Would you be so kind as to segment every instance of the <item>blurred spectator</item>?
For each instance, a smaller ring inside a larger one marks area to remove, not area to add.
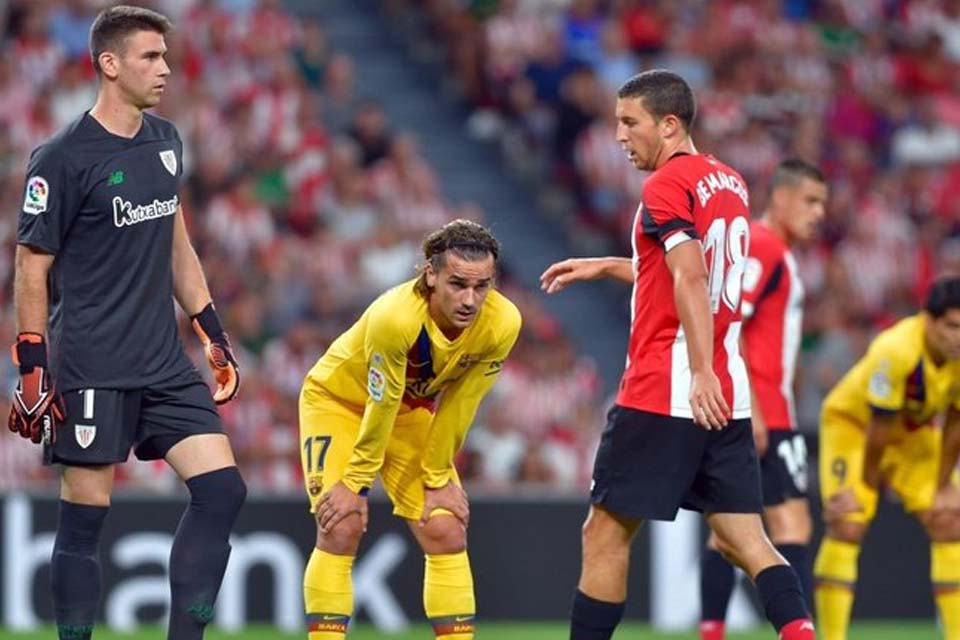
[[[184,143],[184,186],[181,196],[185,217],[244,374],[239,398],[221,408],[238,460],[251,492],[301,492],[297,399],[304,375],[330,344],[382,290],[414,276],[423,234],[459,215],[482,221],[483,213],[473,203],[450,203],[443,199],[434,168],[425,160],[411,131],[394,134],[380,105],[356,94],[354,60],[329,46],[323,24],[296,20],[279,0],[156,0],[155,5],[177,20],[177,29],[167,37],[170,76],[167,96],[155,111],[177,123]],[[39,143],[91,106],[96,92],[87,54],[87,33],[96,3],[80,0],[10,0],[10,19],[0,61],[0,197],[7,203],[21,200],[27,155]],[[510,392],[485,404],[490,420],[477,431],[512,441],[514,463],[487,459],[478,472],[477,481],[506,488],[497,478],[521,479],[522,460],[535,452],[542,457],[545,472],[527,475],[583,489],[589,480],[581,471],[593,452],[581,447],[576,417],[596,404],[595,363],[576,354],[535,298],[504,279],[511,299],[523,299],[525,318],[548,335],[510,359]],[[56,486],[55,472],[39,465],[39,449],[13,436],[0,438],[0,491]],[[10,292],[16,216],[0,218],[0,280],[0,325],[9,337],[14,333]],[[118,486],[139,491],[169,492],[177,486],[165,463],[131,463],[118,471]],[[544,7],[519,10],[502,45],[518,47],[520,60],[538,50],[539,37],[515,42],[516,34],[545,34]],[[526,107],[538,102],[520,64],[514,77],[532,90],[515,104],[537,144],[553,139],[552,119],[532,116]],[[595,82],[570,90],[571,109],[588,110]],[[203,356],[186,318],[179,316],[190,356],[199,363]],[[579,22],[571,33],[582,43],[592,42],[592,25]],[[537,400],[521,419],[514,413],[526,393]],[[9,390],[16,379],[8,362],[3,377]],[[468,20],[449,23],[469,34]],[[551,402],[553,393],[565,395],[562,403]],[[531,445],[532,428],[543,441]],[[7,411],[5,394],[0,397],[0,411]]]
[[[498,121],[485,100],[475,105],[486,121],[502,125],[475,130],[482,135],[499,135],[507,162],[546,193],[565,188],[570,197],[554,207],[574,234],[588,228],[607,237],[610,245],[628,251],[629,229],[644,177],[628,165],[613,137],[612,100],[606,99],[635,68],[667,67],[685,76],[697,92],[699,106],[694,135],[700,149],[736,166],[749,182],[755,213],[762,213],[771,169],[784,157],[794,154],[823,167],[831,185],[831,205],[820,243],[798,253],[811,311],[825,316],[808,328],[801,394],[809,402],[801,427],[816,428],[818,400],[865,345],[868,335],[915,308],[933,277],[960,267],[960,0],[878,1],[726,0],[722,2],[631,0],[610,1],[500,1],[489,15],[471,14],[487,35],[486,46],[476,51],[487,71],[487,88],[469,95],[493,95],[502,119]],[[429,27],[442,33],[451,13],[466,12],[458,0],[392,0],[393,10],[418,12]],[[532,476],[551,476],[543,441],[521,466]],[[532,375],[542,385],[550,376]]]

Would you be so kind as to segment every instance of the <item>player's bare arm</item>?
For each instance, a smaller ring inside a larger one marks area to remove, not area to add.
[[[13,348],[14,363],[18,366],[19,382],[13,394],[8,422],[8,429],[35,443],[46,441],[52,442],[56,438],[58,423],[63,420],[64,411],[61,399],[48,372],[46,342],[47,318],[49,300],[47,290],[48,274],[55,257],[26,245],[17,244],[15,261],[14,296],[17,324],[17,338]]]
[[[44,335],[47,329],[48,305],[47,277],[55,256],[26,245],[18,244],[16,248],[15,261],[14,300],[18,332],[30,332]]]
[[[629,284],[633,284],[634,276],[631,259],[618,257],[601,257],[597,258],[571,258],[550,265],[540,277],[541,289],[550,294],[561,291],[573,282],[610,278]]]
[[[719,379],[713,369],[713,317],[708,296],[707,275],[701,243],[695,239],[678,244],[666,254],[666,262],[674,281],[674,295],[680,323],[686,336],[691,372],[690,402],[695,423],[707,429],[723,429],[732,413],[723,395]]]
[[[213,301],[205,278],[201,264],[189,238],[182,209],[178,206],[174,224],[172,263],[174,282],[174,292],[177,302],[188,316],[193,316],[201,312],[206,305]]]

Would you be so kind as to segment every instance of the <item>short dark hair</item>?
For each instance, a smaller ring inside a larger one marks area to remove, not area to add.
[[[426,283],[425,268],[429,263],[437,273],[444,265],[448,251],[465,260],[472,261],[480,261],[491,255],[496,265],[499,257],[500,246],[498,241],[489,229],[473,221],[462,219],[457,219],[446,224],[442,227],[426,236],[422,244],[424,263],[419,269],[420,274],[416,284],[417,291],[424,297],[429,297],[430,289]]]
[[[645,108],[658,120],[668,115],[675,115],[683,124],[685,129],[689,132],[696,116],[696,101],[691,87],[680,75],[664,69],[655,69],[642,72],[632,77],[623,84],[618,91],[618,98],[640,98]]]
[[[138,31],[152,31],[164,35],[172,29],[172,24],[168,18],[161,14],[146,8],[127,5],[119,5],[103,10],[95,19],[90,32],[90,53],[94,69],[98,74],[102,71],[99,62],[99,56],[106,51],[122,53],[128,36]]]
[[[796,187],[804,177],[819,183],[825,183],[826,179],[822,171],[814,165],[800,158],[788,158],[779,163],[772,176],[770,185],[771,191],[783,186],[790,187]]]
[[[944,316],[949,310],[954,309],[960,310],[960,277],[952,276],[947,277],[943,277],[935,281],[928,292],[924,308],[927,313],[934,319]]]

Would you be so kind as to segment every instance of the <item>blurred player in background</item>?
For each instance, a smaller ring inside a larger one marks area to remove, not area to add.
[[[816,610],[824,640],[845,640],[854,597],[860,544],[876,512],[879,486],[884,483],[901,499],[905,510],[919,519],[931,541],[931,581],[944,635],[949,640],[960,640],[960,486],[955,469],[960,451],[960,278],[951,277],[934,282],[922,312],[902,320],[876,337],[863,357],[828,394],[822,406],[819,471],[826,529],[814,566]]]
[[[770,199],[765,215],[750,225],[750,243],[743,281],[743,343],[751,388],[752,423],[755,444],[760,458],[764,519],[771,541],[798,573],[808,601],[811,595],[811,574],[807,552],[812,530],[807,493],[807,451],[803,435],[796,432],[793,383],[801,339],[804,292],[791,246],[812,241],[825,214],[827,187],[822,173],[815,167],[801,160],[786,160],[779,165],[772,177]],[[718,552],[716,535],[712,533],[702,557],[700,590],[702,607],[700,631],[702,640],[723,640],[726,612],[734,584],[734,567]]]
[[[425,555],[424,608],[437,636],[450,640],[473,639],[475,607],[472,576],[465,542],[470,509],[453,463],[483,397],[490,390],[518,336],[522,320],[516,306],[494,289],[499,244],[492,234],[479,224],[459,219],[430,234],[423,242],[424,262],[420,276],[383,293],[348,331],[335,341],[306,377],[300,400],[302,461],[307,492],[317,520],[317,540],[304,575],[304,596],[309,640],[343,639],[353,611],[351,569],[368,517],[367,495],[378,473],[398,517],[405,518]]]
[[[618,90],[616,137],[636,169],[650,171],[633,227],[634,258],[571,259],[551,265],[541,277],[543,289],[552,294],[574,281],[610,277],[633,284],[631,329],[626,369],[596,456],[589,514],[583,529],[582,571],[571,614],[571,640],[607,640],[623,616],[631,542],[644,519],[673,520],[680,507],[703,511],[722,551],[755,581],[768,617],[783,640],[814,640],[814,631],[797,576],[767,538],[762,526],[759,470],[750,423],[750,392],[745,365],[739,353],[741,287],[749,243],[749,201],[744,181],[734,170],[697,151],[689,135],[696,109],[693,92],[683,78],[666,70],[649,70],[630,79]]]
[[[10,428],[44,446],[44,462],[62,464],[59,519],[51,566],[52,596],[60,640],[90,639],[101,593],[98,540],[110,504],[115,464],[125,462],[131,447],[140,460],[165,459],[189,488],[191,499],[174,537],[169,566],[171,593],[169,639],[198,640],[209,622],[230,551],[228,536],[247,492],[215,405],[233,399],[239,386],[238,369],[186,230],[177,192],[182,176],[182,142],[173,124],[143,111],[158,104],[168,75],[164,34],[172,27],[164,16],[139,7],[117,6],[100,13],[91,29],[90,52],[100,83],[96,105],[31,154],[24,200],[19,220],[14,289],[18,336],[13,351],[20,375],[9,420]],[[178,336],[174,298],[189,316],[204,345],[219,386],[214,397],[185,353]]]

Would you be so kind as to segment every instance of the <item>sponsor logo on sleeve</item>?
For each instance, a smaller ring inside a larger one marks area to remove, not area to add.
[[[892,392],[892,385],[889,374],[889,362],[886,360],[882,360],[877,369],[870,377],[868,387],[869,393],[873,396],[879,399],[888,399]]]
[[[375,366],[370,366],[368,374],[368,392],[370,396],[374,401],[378,402],[382,401],[386,386],[386,379],[382,371]]]
[[[23,211],[28,214],[37,215],[44,213],[47,209],[49,194],[49,186],[46,180],[40,176],[33,176],[28,179],[25,194],[23,206]]]

